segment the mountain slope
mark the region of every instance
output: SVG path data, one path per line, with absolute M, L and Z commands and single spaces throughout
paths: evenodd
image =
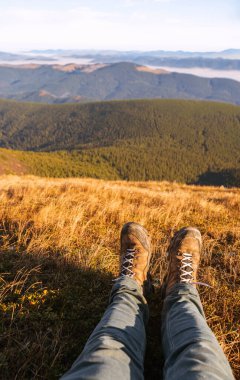
M 89 100 L 137 99 L 140 98 L 171 98 L 194 99 L 216 100 L 231 103 L 240 104 L 240 82 L 229 79 L 215 78 L 203 78 L 188 74 L 172 73 L 156 70 L 150 70 L 135 63 L 122 63 L 82 66 L 73 64 L 64 66 L 58 65 L 37 65 L 33 64 L 20 66 L 0 66 L 0 97 L 25 101 L 31 101 L 43 103 L 85 102 Z
M 0 147 L 39 151 L 56 151 L 51 153 L 18 152 L 18 157 L 22 164 L 29 168 L 30 173 L 47 176 L 92 176 L 98 178 L 140 180 L 176 180 L 182 182 L 233 185 L 239 186 L 240 153 L 240 108 L 232 105 L 204 102 L 168 100 L 141 100 L 137 101 L 120 101 L 82 104 L 52 105 L 24 104 L 8 101 L 0 101 Z

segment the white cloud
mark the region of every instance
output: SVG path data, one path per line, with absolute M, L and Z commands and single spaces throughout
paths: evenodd
M 156 3 L 169 3 L 174 1 L 176 0 L 152 0 Z
M 165 20 L 167 24 L 178 24 L 183 23 L 183 20 L 179 18 L 166 18 L 166 20 Z
M 125 6 L 129 6 L 129 7 L 138 5 L 142 4 L 146 4 L 163 3 L 169 3 L 174 1 L 176 0 L 124 0 L 124 4 Z
M 52 45 L 65 46 L 68 44 L 72 46 L 75 44 L 87 46 L 88 42 L 93 43 L 94 39 L 98 38 L 98 34 L 99 29 L 103 30 L 113 26 L 111 20 L 111 13 L 101 12 L 94 11 L 87 7 L 79 7 L 81 8 L 70 9 L 66 11 L 62 10 L 55 11 L 51 10 L 45 10 L 11 9 L 0 13 L 0 32 L 6 45 L 11 45 L 16 44 L 20 47 L 23 46 L 33 46 L 41 44 L 48 46 Z
M 148 50 L 157 49 L 176 50 L 180 49 L 191 50 L 219 50 L 230 47 L 237 47 L 240 40 L 240 29 L 237 23 L 224 22 L 220 25 L 215 21 L 201 20 L 197 22 L 196 18 L 191 19 L 189 15 L 181 14 L 172 11 L 162 10 L 158 12 L 151 7 L 141 7 L 116 11 L 112 11 L 98 11 L 94 8 L 83 6 L 65 10 L 61 9 L 51 10 L 39 10 L 15 8 L 0 11 L 0 33 L 1 37 L 0 50 L 19 50 L 37 48 L 67 48 L 71 49 L 78 48 L 117 49 L 137 49 Z M 138 1 L 154 3 L 158 0 L 126 0 L 130 3 Z M 177 1 L 175 0 L 159 0 L 163 1 Z

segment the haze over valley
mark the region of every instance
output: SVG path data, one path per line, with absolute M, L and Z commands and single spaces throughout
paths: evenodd
M 38 64 L 46 64 L 50 65 L 54 64 L 65 65 L 71 63 L 78 65 L 102 63 L 108 63 L 130 62 L 147 66 L 155 69 L 162 68 L 170 72 L 176 72 L 195 75 L 202 77 L 215 78 L 226 78 L 240 81 L 240 50 L 234 49 L 216 52 L 210 52 L 158 51 L 137 52 L 131 51 L 126 52 L 116 51 L 102 51 L 76 50 L 72 51 L 64 50 L 46 50 L 14 53 L 0 52 L 0 65 L 23 65 L 31 63 Z

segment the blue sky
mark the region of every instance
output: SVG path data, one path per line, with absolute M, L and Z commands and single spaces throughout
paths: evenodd
M 128 50 L 154 50 L 161 49 L 165 50 L 216 51 L 231 48 L 240 48 L 240 0 L 234 0 L 102 0 L 43 0 L 39 1 L 33 0 L 8 0 L 0 3 L 0 50 L 5 51 L 54 48 L 73 49 L 105 49 Z

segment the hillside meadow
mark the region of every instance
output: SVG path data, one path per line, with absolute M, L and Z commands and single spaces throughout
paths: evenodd
M 156 291 L 149 297 L 150 315 L 145 372 L 145 379 L 160 379 L 162 362 L 160 339 L 161 308 L 160 285 L 166 271 L 166 250 L 173 233 L 181 227 L 189 225 L 198 226 L 203 236 L 203 250 L 198 280 L 211 284 L 212 288 L 198 287 L 208 323 L 216 335 L 234 371 L 236 378 L 240 379 L 240 337 L 239 326 L 240 304 L 240 189 L 190 186 L 167 182 L 138 182 L 108 181 L 93 179 L 49 179 L 31 176 L 4 176 L 0 177 L 0 257 L 1 279 L 0 288 L 1 336 L 0 371 L 2 379 L 56 379 L 67 370 L 81 351 L 89 335 L 100 319 L 107 305 L 112 281 L 118 274 L 119 252 L 119 237 L 122 224 L 128 221 L 135 221 L 144 225 L 152 235 L 153 251 L 151 271 Z

